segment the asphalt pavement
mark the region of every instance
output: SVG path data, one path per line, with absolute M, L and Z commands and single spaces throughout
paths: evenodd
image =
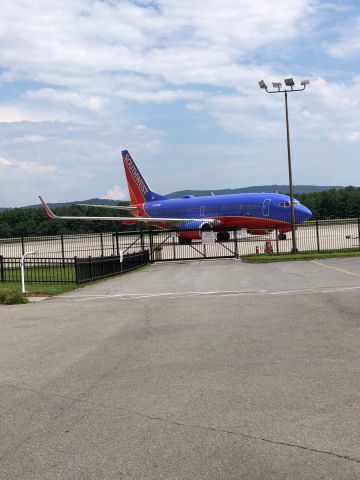
M 234 259 L 155 264 L 140 270 L 34 304 L 0 307 L 0 459 L 0 478 L 32 480 L 75 479 L 163 479 L 336 480 L 360 478 L 360 258 L 309 262 L 293 262 L 251 265 Z

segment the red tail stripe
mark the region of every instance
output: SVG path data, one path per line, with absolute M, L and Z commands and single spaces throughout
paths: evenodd
M 126 162 L 124 160 L 124 166 L 127 180 L 128 184 L 131 202 L 132 205 L 139 203 L 144 203 L 145 199 L 142 193 L 138 187 L 130 171 Z

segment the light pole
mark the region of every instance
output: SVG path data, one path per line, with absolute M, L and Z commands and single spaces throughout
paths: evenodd
M 288 100 L 287 98 L 288 92 L 296 92 L 305 90 L 306 86 L 310 84 L 309 80 L 302 80 L 301 83 L 302 88 L 298 89 L 294 88 L 295 84 L 293 78 L 289 78 L 284 80 L 285 84 L 285 88 L 283 90 L 281 82 L 272 82 L 274 90 L 269 91 L 267 86 L 264 80 L 261 80 L 259 83 L 260 88 L 265 89 L 267 93 L 284 93 L 285 97 L 286 128 L 287 138 L 288 167 L 289 179 L 290 200 L 291 212 L 292 245 L 293 243 L 292 253 L 297 253 L 297 249 L 295 227 L 294 199 L 293 193 L 292 172 L 291 158 L 290 137 L 289 129 L 288 108 Z

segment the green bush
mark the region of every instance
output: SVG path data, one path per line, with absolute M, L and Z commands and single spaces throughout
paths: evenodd
M 18 304 L 23 304 L 28 303 L 28 299 L 25 297 L 19 292 L 8 290 L 3 290 L 5 291 L 0 291 L 0 304 L 5 304 L 9 305 Z

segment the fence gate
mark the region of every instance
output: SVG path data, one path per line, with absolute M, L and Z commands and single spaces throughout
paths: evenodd
M 148 249 L 150 254 L 150 259 L 152 262 L 165 261 L 188 260 L 193 260 L 234 257 L 238 257 L 238 240 L 236 231 L 230 233 L 230 239 L 227 241 L 216 241 L 213 243 L 205 243 L 202 238 L 202 232 L 198 230 L 192 231 L 181 232 L 173 230 L 151 230 L 132 234 L 119 232 L 113 234 L 114 250 L 114 255 L 120 255 L 120 252 L 127 253 L 144 249 Z

